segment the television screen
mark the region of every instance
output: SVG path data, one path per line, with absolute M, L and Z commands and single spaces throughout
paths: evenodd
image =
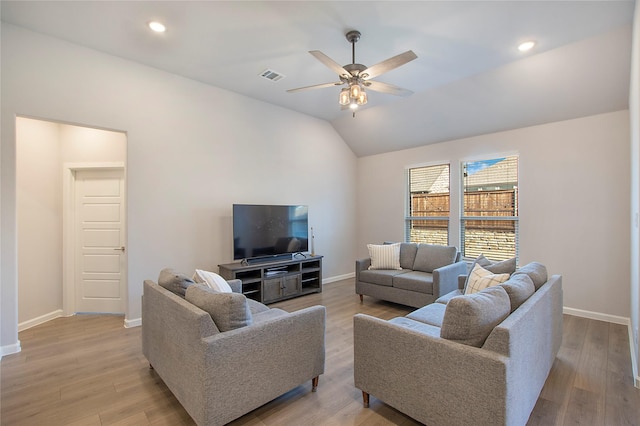
M 308 207 L 304 205 L 263 205 L 233 204 L 233 238 L 234 260 L 308 251 Z

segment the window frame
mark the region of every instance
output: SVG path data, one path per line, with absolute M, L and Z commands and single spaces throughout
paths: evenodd
M 459 174 L 459 236 L 458 240 L 461 254 L 463 259 L 469 261 L 473 260 L 476 256 L 470 256 L 465 253 L 465 233 L 466 231 L 465 222 L 472 221 L 510 221 L 514 223 L 514 251 L 513 255 L 516 259 L 517 264 L 519 260 L 519 212 L 520 208 L 519 203 L 520 193 L 520 154 L 515 152 L 492 154 L 470 158 L 460 159 Z M 465 175 L 468 163 L 487 161 L 511 157 L 516 157 L 516 174 L 517 180 L 514 188 L 514 204 L 515 216 L 465 216 Z
M 411 242 L 411 236 L 412 222 L 417 221 L 447 221 L 446 231 L 447 237 L 446 235 L 447 246 L 451 240 L 451 209 L 452 205 L 451 198 L 451 173 L 452 169 L 450 161 L 439 161 L 437 162 L 433 162 L 406 166 L 405 171 L 405 186 L 406 190 L 404 200 L 405 198 L 404 242 Z M 432 167 L 438 167 L 440 166 L 446 166 L 448 170 L 448 183 L 449 211 L 447 216 L 411 216 L 412 209 L 411 170 Z

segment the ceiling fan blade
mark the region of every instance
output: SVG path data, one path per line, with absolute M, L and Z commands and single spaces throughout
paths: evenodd
M 309 86 L 291 89 L 287 90 L 288 93 L 292 93 L 307 90 L 324 88 L 329 87 L 338 86 L 343 84 L 343 82 L 332 82 L 330 83 L 326 83 Z
M 332 59 L 320 51 L 319 50 L 309 51 L 310 55 L 311 54 L 317 59 L 340 76 L 344 75 L 349 76 L 351 74 L 340 65 Z
M 364 70 L 359 74 L 368 74 L 364 79 L 366 80 L 374 78 L 380 75 L 403 65 L 417 58 L 417 55 L 413 51 L 409 50 L 372 66 Z
M 401 96 L 408 96 L 414 93 L 411 90 L 405 89 L 391 84 L 373 81 L 365 81 L 365 88 L 375 91 L 394 95 Z

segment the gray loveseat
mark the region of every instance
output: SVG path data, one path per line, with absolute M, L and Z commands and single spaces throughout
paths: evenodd
M 460 254 L 456 247 L 425 244 L 407 243 L 400 243 L 399 265 L 401 269 L 369 269 L 372 263 L 370 258 L 356 260 L 356 279 L 355 290 L 362 302 L 364 295 L 414 307 L 421 307 L 434 302 L 438 298 L 456 289 L 458 285 L 458 276 L 467 273 L 467 263 L 460 260 Z
M 470 295 L 462 295 L 462 287 L 432 304 L 401 317 L 386 321 L 362 314 L 354 316 L 354 372 L 355 386 L 363 391 L 365 406 L 372 395 L 417 420 L 431 426 L 446 425 L 525 425 L 535 405 L 562 342 L 562 292 L 561 275 L 547 276 L 546 267 L 534 262 L 517 270 L 507 282 Z
M 226 321 L 217 315 L 215 323 L 210 314 L 189 301 L 151 281 L 145 280 L 142 307 L 142 343 L 144 355 L 160 377 L 198 425 L 223 425 L 255 409 L 307 381 L 312 381 L 313 391 L 318 383 L 318 376 L 324 372 L 325 356 L 324 338 L 325 332 L 325 307 L 316 306 L 289 313 L 277 308 L 269 308 L 257 302 L 247 299 L 249 312 L 241 312 L 243 318 L 251 316 L 251 324 L 226 331 L 219 330 L 238 326 L 237 318 Z M 197 301 L 207 298 L 207 290 L 198 285 L 186 286 L 186 298 Z M 242 303 L 243 295 L 226 293 L 222 298 Z M 239 279 L 228 282 L 235 292 L 239 292 Z

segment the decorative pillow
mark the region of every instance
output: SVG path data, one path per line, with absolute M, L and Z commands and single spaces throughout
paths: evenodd
M 205 284 L 210 288 L 219 292 L 226 293 L 231 293 L 232 289 L 224 278 L 217 274 L 212 272 L 196 269 L 193 278 L 196 283 L 201 283 Z
M 535 291 L 534 283 L 528 275 L 524 274 L 514 274 L 504 283 L 500 284 L 505 290 L 510 298 L 511 308 L 511 312 L 515 311 L 518 307 L 528 299 Z
M 401 243 L 400 250 L 400 264 L 401 268 L 406 269 L 413 269 L 413 267 L 417 251 L 417 243 Z
M 413 270 L 432 273 L 434 269 L 454 263 L 457 255 L 457 248 L 453 246 L 445 246 L 426 244 L 420 243 L 418 246 L 413 267 Z
M 223 332 L 251 325 L 253 321 L 251 310 L 246 298 L 243 294 L 235 293 L 221 293 L 214 290 L 203 284 L 189 286 L 186 292 L 186 300 L 203 310 L 208 312 L 219 330 Z
M 166 268 L 161 270 L 158 280 L 158 284 L 164 288 L 184 298 L 185 296 L 186 289 L 190 286 L 194 284 L 194 281 L 187 276 L 180 273 L 176 273 L 172 268 Z
M 536 262 L 532 262 L 517 270 L 514 274 L 525 274 L 529 276 L 532 280 L 536 291 L 546 282 L 548 278 L 547 271 L 546 267 L 540 263 Z
M 368 269 L 394 269 L 398 270 L 401 269 L 400 264 L 400 243 L 395 243 L 393 244 L 388 244 L 378 245 L 368 244 L 369 255 L 371 259 L 371 265 Z
M 493 286 L 477 293 L 452 298 L 446 306 L 440 333 L 442 338 L 477 347 L 481 347 L 493 329 L 509 315 L 511 307 L 509 297 L 502 286 Z
M 485 267 L 491 265 L 491 261 L 490 261 L 482 254 L 480 254 L 474 261 L 469 269 L 469 272 L 465 280 L 464 289 L 466 292 L 466 288 L 468 284 L 469 278 L 469 277 L 475 266 L 477 264 L 483 267 Z
M 516 268 L 516 257 L 509 259 L 503 261 L 493 262 L 489 265 L 483 267 L 491 272 L 495 274 L 505 274 L 503 273 L 512 274 L 515 272 Z
M 468 280 L 465 290 L 465 295 L 476 293 L 484 289 L 498 284 L 503 283 L 509 279 L 509 274 L 493 274 L 484 268 L 477 264 L 476 264 L 470 274 Z

